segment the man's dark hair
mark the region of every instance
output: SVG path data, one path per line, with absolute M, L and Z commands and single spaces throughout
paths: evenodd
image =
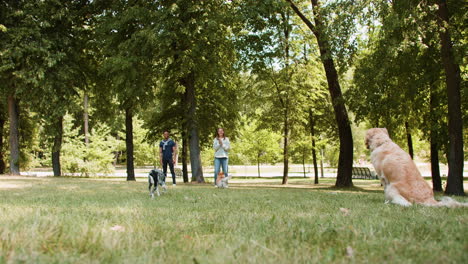
M 168 132 L 170 135 L 170 131 L 166 129 L 166 130 L 163 131 L 163 133 Z

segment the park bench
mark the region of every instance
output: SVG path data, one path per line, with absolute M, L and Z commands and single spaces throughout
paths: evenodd
M 353 167 L 352 170 L 352 178 L 355 179 L 377 179 L 376 175 L 372 173 L 370 169 L 367 167 Z

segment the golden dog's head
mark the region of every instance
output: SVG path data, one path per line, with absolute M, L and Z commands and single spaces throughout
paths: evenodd
M 386 128 L 372 128 L 367 131 L 365 139 L 365 144 L 367 148 L 368 149 L 372 150 L 386 142 L 390 140 L 388 132 Z

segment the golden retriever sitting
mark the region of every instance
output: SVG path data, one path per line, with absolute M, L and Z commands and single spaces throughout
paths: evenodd
M 464 206 L 468 204 L 459 203 L 448 197 L 444 197 L 441 202 L 435 201 L 432 189 L 426 181 L 422 177 L 414 162 L 409 155 L 390 139 L 388 132 L 386 128 L 372 128 L 367 131 L 365 142 L 366 146 L 371 152 L 371 161 L 384 187 L 385 199 L 387 204 L 389 202 L 404 206 L 410 206 L 415 203 L 431 206 L 447 206 L 451 207 Z

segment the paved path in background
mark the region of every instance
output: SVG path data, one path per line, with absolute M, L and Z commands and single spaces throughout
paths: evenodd
M 251 166 L 229 165 L 230 174 L 234 177 L 258 177 L 256 166 Z M 261 165 L 261 177 L 263 178 L 282 177 L 283 170 L 283 166 L 265 165 Z M 31 169 L 30 171 L 22 172 L 20 175 L 42 177 L 53 176 L 52 169 Z M 289 177 L 304 177 L 303 169 L 302 165 L 293 164 L 290 168 Z M 126 177 L 126 168 L 122 167 L 118 167 L 113 174 L 99 174 L 96 176 L 105 177 Z M 147 177 L 148 173 L 153 167 L 151 166 L 147 166 L 143 167 L 137 167 L 135 170 L 135 176 L 139 178 L 143 177 Z M 431 177 L 430 164 L 428 163 L 417 163 L 419 169 L 424 177 Z M 328 178 L 332 178 L 336 177 L 336 168 L 325 168 L 324 173 L 324 177 Z M 204 176 L 208 178 L 208 179 L 213 177 L 213 166 L 204 167 Z M 312 166 L 306 164 L 306 177 L 315 177 L 314 171 Z M 441 176 L 447 176 L 447 166 L 441 164 Z M 464 177 L 468 179 L 468 162 L 465 162 L 464 171 Z M 364 164 L 359 166 L 368 167 L 373 171 L 371 164 Z M 320 171 L 319 167 L 319 175 L 321 176 Z M 78 173 L 76 176 L 80 176 Z

